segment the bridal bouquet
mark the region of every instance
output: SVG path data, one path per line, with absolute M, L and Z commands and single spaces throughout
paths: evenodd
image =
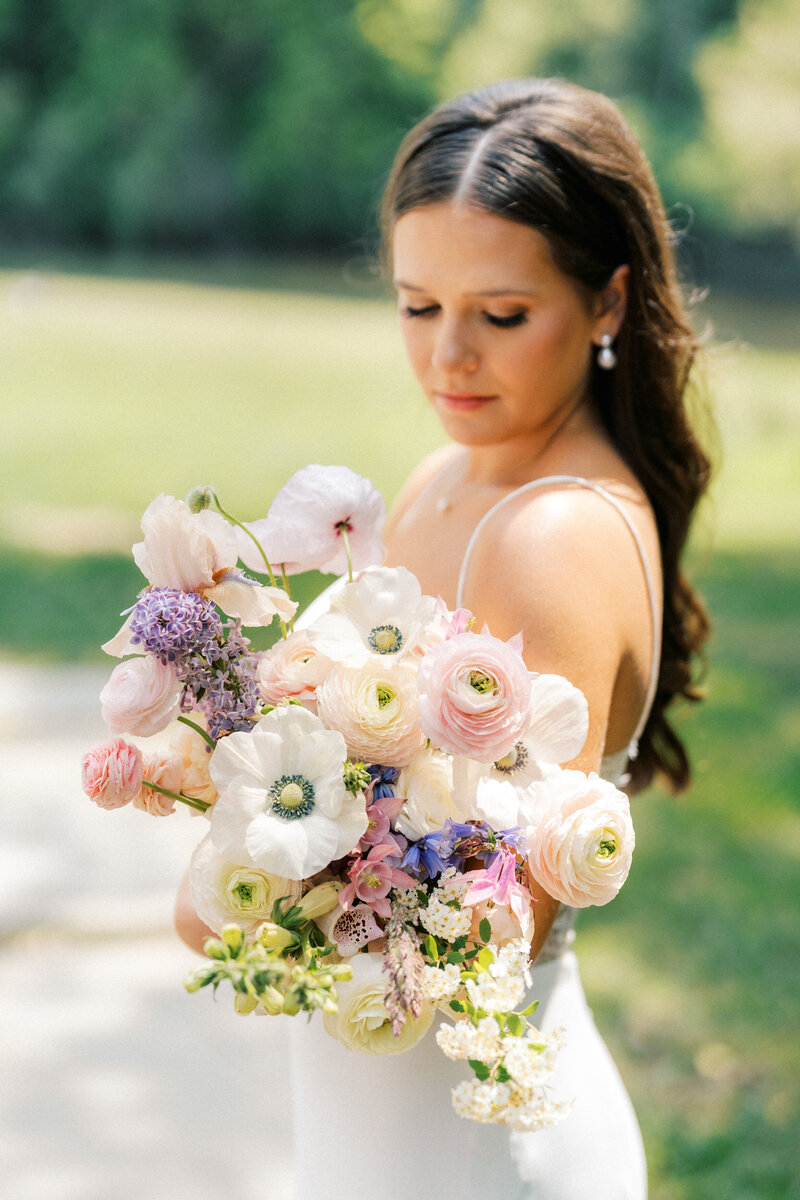
M 161 494 L 146 510 L 134 556 L 148 583 L 105 651 L 122 658 L 100 696 L 112 738 L 83 757 L 83 789 L 100 806 L 111 810 L 129 802 L 155 816 L 169 816 L 178 802 L 204 814 L 210 823 L 191 860 L 189 885 L 198 915 L 218 936 L 205 943 L 207 961 L 186 980 L 189 991 L 230 982 L 238 1011 L 289 1015 L 321 1009 L 325 1029 L 355 1052 L 389 1054 L 412 1048 L 443 1012 L 435 1037 L 446 1056 L 467 1061 L 474 1074 L 451 1093 L 456 1112 L 471 1119 L 530 1130 L 554 1123 L 566 1109 L 545 1088 L 562 1035 L 542 1032 L 530 1022 L 537 1003 L 525 1004 L 535 915 L 530 879 L 567 906 L 603 905 L 617 893 L 628 873 L 634 841 L 627 797 L 598 776 L 558 767 L 581 751 L 588 729 L 587 701 L 564 677 L 529 671 L 519 635 L 506 642 L 475 626 L 472 615 L 425 594 L 406 569 L 381 567 L 384 503 L 369 482 L 344 468 L 308 466 L 288 480 L 264 519 L 243 525 L 225 512 L 211 488 L 196 489 L 185 502 Z M 325 610 L 295 623 L 288 577 L 311 569 L 340 574 Z M 270 624 L 277 616 L 283 636 L 266 652 L 253 653 L 241 626 Z M 125 740 L 122 736 L 162 736 L 151 750 Z

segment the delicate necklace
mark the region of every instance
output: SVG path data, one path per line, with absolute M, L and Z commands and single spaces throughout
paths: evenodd
M 544 455 L 584 401 L 582 396 L 573 406 L 547 438 L 543 444 L 525 465 L 530 468 Z M 443 515 L 451 510 L 457 492 L 461 486 L 462 480 L 448 492 L 439 496 L 434 504 L 438 514 Z

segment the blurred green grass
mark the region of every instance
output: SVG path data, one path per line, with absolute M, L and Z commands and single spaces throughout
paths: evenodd
M 636 801 L 637 850 L 631 880 L 611 907 L 581 915 L 580 951 L 590 1000 L 633 1094 L 648 1144 L 653 1200 L 779 1200 L 800 1196 L 795 1160 L 800 1121 L 800 1051 L 796 1018 L 800 975 L 797 869 L 800 858 L 800 638 L 796 635 L 800 572 L 800 407 L 796 403 L 798 311 L 787 305 L 719 296 L 710 308 L 719 335 L 709 354 L 711 385 L 720 432 L 722 468 L 694 539 L 691 565 L 715 619 L 707 702 L 682 718 L 697 772 L 690 796 L 676 800 L 654 791 Z M 131 603 L 142 581 L 128 554 L 144 506 L 162 488 L 181 496 L 194 483 L 213 482 L 232 511 L 246 518 L 263 515 L 275 491 L 293 470 L 310 461 L 343 462 L 371 477 L 390 501 L 412 465 L 442 438 L 403 360 L 390 304 L 329 273 L 320 293 L 302 292 L 308 276 L 284 273 L 258 287 L 13 272 L 0 274 L 0 344 L 6 377 L 0 424 L 0 655 L 56 661 L 99 660 L 97 645 L 116 630 L 119 610 Z M 320 586 L 317 576 L 299 581 L 304 597 Z

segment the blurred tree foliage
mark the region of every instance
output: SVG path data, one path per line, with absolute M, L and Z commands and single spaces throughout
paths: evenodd
M 736 228 L 798 231 L 798 128 L 796 112 L 800 18 L 791 0 L 588 0 L 338 0 L 0 0 L 0 234 L 4 239 L 68 242 L 98 247 L 299 249 L 342 246 L 364 236 L 399 137 L 436 99 L 510 74 L 561 74 L 618 98 L 648 149 L 669 200 L 684 199 L 710 221 Z

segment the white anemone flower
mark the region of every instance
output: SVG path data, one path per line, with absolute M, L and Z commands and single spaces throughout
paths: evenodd
M 297 471 L 276 495 L 264 523 L 253 523 L 264 538 L 262 544 L 272 564 L 282 564 L 289 575 L 314 569 L 324 573 L 343 574 L 347 569 L 347 556 L 342 531 L 346 531 L 354 571 L 376 564 L 383 558 L 383 529 L 386 513 L 383 499 L 369 480 L 342 466 L 311 464 Z
M 549 674 L 531 675 L 531 693 L 529 707 L 530 724 L 522 744 L 528 758 L 550 763 L 564 763 L 576 757 L 584 747 L 589 727 L 588 703 L 583 693 L 562 676 Z
M 425 640 L 436 618 L 436 599 L 423 595 L 418 581 L 412 573 L 403 567 L 376 567 L 368 570 L 333 596 L 328 613 L 317 619 L 308 631 L 318 650 L 332 660 L 342 662 L 349 666 L 360 666 L 375 656 L 400 659 L 417 649 Z
M 177 589 L 197 593 L 212 601 L 231 617 L 238 618 L 246 625 L 268 625 L 276 614 L 289 621 L 298 607 L 281 588 L 264 586 L 246 577 L 237 566 L 238 552 L 236 537 L 231 526 L 218 514 L 205 509 L 194 514 L 185 502 L 162 493 L 146 509 L 140 522 L 145 539 L 132 547 L 134 560 L 152 587 Z M 108 653 L 120 657 L 133 651 L 128 632 L 129 620 L 114 638 L 102 647 Z
M 242 865 L 230 861 L 217 850 L 209 833 L 201 841 L 192 855 L 189 872 L 189 884 L 193 904 L 198 915 L 203 922 L 219 934 L 225 925 L 236 923 L 247 934 L 253 933 L 264 921 L 271 919 L 273 906 L 276 900 L 285 900 L 284 909 L 300 899 L 301 883 L 273 875 L 248 865 Z
M 210 834 L 218 851 L 234 862 L 250 864 L 266 872 L 294 880 L 305 879 L 351 851 L 368 827 L 364 795 L 352 795 L 345 787 L 343 777 L 346 747 L 342 734 L 324 727 L 317 717 L 297 705 L 276 708 L 247 732 L 234 732 L 220 741 L 213 754 L 209 771 L 220 794 L 211 816 Z

